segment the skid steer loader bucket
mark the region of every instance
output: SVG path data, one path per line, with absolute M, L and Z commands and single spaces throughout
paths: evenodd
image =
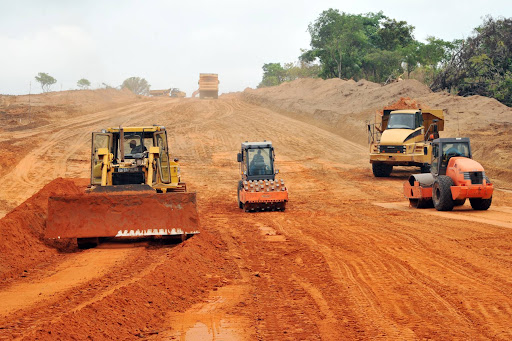
M 46 233 L 46 238 L 80 238 L 113 237 L 162 236 L 177 235 L 185 236 L 199 233 L 199 225 L 196 207 L 196 193 L 157 193 L 153 190 L 136 192 L 132 191 L 86 193 L 79 195 L 50 197 L 47 220 Z

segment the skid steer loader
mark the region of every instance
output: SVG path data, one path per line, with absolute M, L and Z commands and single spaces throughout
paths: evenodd
M 148 127 L 129 127 L 109 128 L 92 134 L 91 159 L 91 183 L 86 192 L 80 195 L 49 197 L 46 238 L 77 238 L 78 247 L 84 248 L 96 246 L 100 238 L 107 237 L 180 236 L 184 240 L 188 236 L 198 233 L 198 218 L 196 206 L 196 193 L 186 192 L 186 184 L 180 181 L 180 170 L 177 159 L 170 160 L 165 126 L 150 126 Z
M 288 191 L 282 179 L 278 180 L 274 176 L 280 172 L 274 169 L 274 149 L 271 142 L 263 141 L 265 142 L 244 142 L 241 146 L 241 151 L 237 156 L 237 160 L 240 164 L 240 170 L 242 177 L 238 184 L 238 202 L 239 208 L 243 209 L 247 212 L 252 211 L 277 210 L 284 211 L 288 198 Z

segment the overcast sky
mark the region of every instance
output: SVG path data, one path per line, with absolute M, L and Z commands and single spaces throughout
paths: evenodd
M 296 62 L 302 48 L 309 48 L 308 24 L 316 19 L 322 11 L 332 7 L 351 14 L 383 11 L 388 17 L 406 21 L 415 27 L 415 38 L 422 41 L 430 34 L 448 41 L 469 36 L 485 15 L 512 17 L 511 0 L 423 1 L 374 0 L 344 1 L 317 0 L 313 1 L 274 0 L 244 1 L 219 0 L 173 1 L 154 0 L 148 1 L 126 0 L 122 1 L 0 0 L 0 94 L 27 94 L 32 81 L 32 93 L 42 91 L 34 79 L 38 72 L 46 72 L 58 80 L 51 90 L 76 89 L 76 83 L 81 77 L 90 80 L 94 89 L 104 83 L 117 87 L 127 78 L 133 76 L 143 77 L 150 83 L 152 89 L 179 88 L 189 95 L 196 89 L 199 73 L 219 73 L 221 92 L 241 91 L 247 87 L 256 87 L 262 76 L 262 64 L 270 62 Z

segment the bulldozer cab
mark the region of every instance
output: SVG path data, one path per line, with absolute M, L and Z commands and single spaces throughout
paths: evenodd
M 92 133 L 91 167 L 91 185 L 118 185 L 143 184 L 147 182 L 148 175 L 147 162 L 150 151 L 157 152 L 154 158 L 156 161 L 156 166 L 153 170 L 152 182 L 167 184 L 172 181 L 171 176 L 172 171 L 167 142 L 167 135 L 165 127 L 155 126 L 153 127 L 124 128 L 110 128 L 101 132 Z M 112 169 L 108 174 L 102 174 L 108 167 L 103 164 L 109 164 Z M 107 177 L 102 184 L 102 177 Z
M 432 146 L 432 157 L 431 172 L 435 175 L 446 175 L 446 172 L 449 160 L 453 157 L 461 157 L 472 158 L 469 138 L 440 138 L 433 141 Z
M 275 175 L 274 168 L 274 151 L 271 142 L 248 142 L 242 143 L 241 153 L 238 154 L 238 162 L 240 162 L 241 172 L 245 180 L 263 180 L 265 179 L 274 180 Z

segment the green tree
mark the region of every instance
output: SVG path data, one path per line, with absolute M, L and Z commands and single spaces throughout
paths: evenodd
M 286 63 L 285 62 L 284 67 L 279 63 L 266 63 L 262 68 L 264 72 L 262 80 L 258 86 L 258 88 L 271 86 L 275 86 L 287 81 L 291 81 L 300 78 L 313 78 L 318 77 L 318 73 L 320 72 L 320 65 L 313 63 L 309 63 L 303 61 Z
M 422 44 L 419 49 L 419 58 L 424 66 L 427 66 L 435 70 L 443 63 L 447 62 L 450 57 L 450 53 L 454 46 L 453 43 L 445 41 L 441 39 L 432 36 L 428 36 L 426 44 Z
M 57 81 L 56 79 L 49 75 L 50 74 L 40 72 L 39 74 L 38 72 L 38 76 L 35 77 L 36 81 L 40 83 L 42 88 L 43 92 L 49 92 L 52 85 L 56 83 Z
M 495 98 L 507 105 L 512 106 L 512 18 L 501 18 L 497 19 L 487 16 L 482 25 L 474 29 L 474 34 L 462 42 L 455 42 L 450 58 L 436 77 L 432 86 L 433 90 L 447 89 L 463 96 L 476 94 Z
M 137 77 L 131 77 L 127 79 L 122 83 L 121 88 L 126 88 L 133 92 L 134 94 L 141 95 L 148 95 L 149 93 L 150 86 L 147 81 L 143 78 Z
M 320 76 L 324 78 L 352 78 L 356 79 L 363 77 L 380 82 L 385 81 L 389 76 L 400 73 L 402 63 L 407 63 L 411 69 L 418 64 L 416 42 L 413 36 L 414 27 L 403 21 L 399 21 L 386 17 L 382 12 L 353 15 L 341 12 L 332 8 L 321 13 L 316 21 L 307 26 L 311 37 L 311 49 L 303 52 L 300 60 L 309 61 L 319 60 L 322 68 Z
M 376 33 L 377 37 L 375 46 L 383 50 L 391 51 L 411 45 L 416 41 L 413 36 L 414 26 L 408 25 L 406 21 L 397 21 L 394 19 L 386 18 L 381 22 L 381 26 Z
M 90 81 L 84 78 L 80 79 L 77 83 L 77 86 L 82 89 L 87 89 L 91 85 Z
M 371 27 L 372 18 L 359 15 L 350 15 L 331 8 L 329 10 L 322 12 L 315 22 L 310 24 L 308 28 L 311 38 L 310 45 L 311 49 L 304 52 L 301 57 L 301 60 L 309 62 L 319 59 L 322 67 L 321 77 L 325 78 L 330 78 L 334 77 L 343 78 L 357 77 L 361 71 L 360 69 L 365 48 L 369 45 L 369 38 L 367 34 L 369 24 Z M 379 22 L 374 20 L 374 26 Z
M 404 47 L 400 50 L 402 55 L 402 60 L 404 64 L 404 71 L 407 72 L 407 78 L 410 78 L 410 74 L 420 65 L 421 59 L 420 53 L 424 44 L 417 41 L 414 41 L 408 45 Z
M 381 82 L 385 82 L 389 77 L 396 78 L 401 74 L 401 62 L 403 57 L 400 51 L 374 50 L 376 51 L 366 55 L 363 59 L 363 67 L 365 78 L 372 81 Z
M 267 63 L 262 66 L 263 72 L 263 77 L 261 82 L 258 86 L 258 88 L 262 87 L 275 86 L 280 84 L 285 81 L 285 70 L 280 63 Z

